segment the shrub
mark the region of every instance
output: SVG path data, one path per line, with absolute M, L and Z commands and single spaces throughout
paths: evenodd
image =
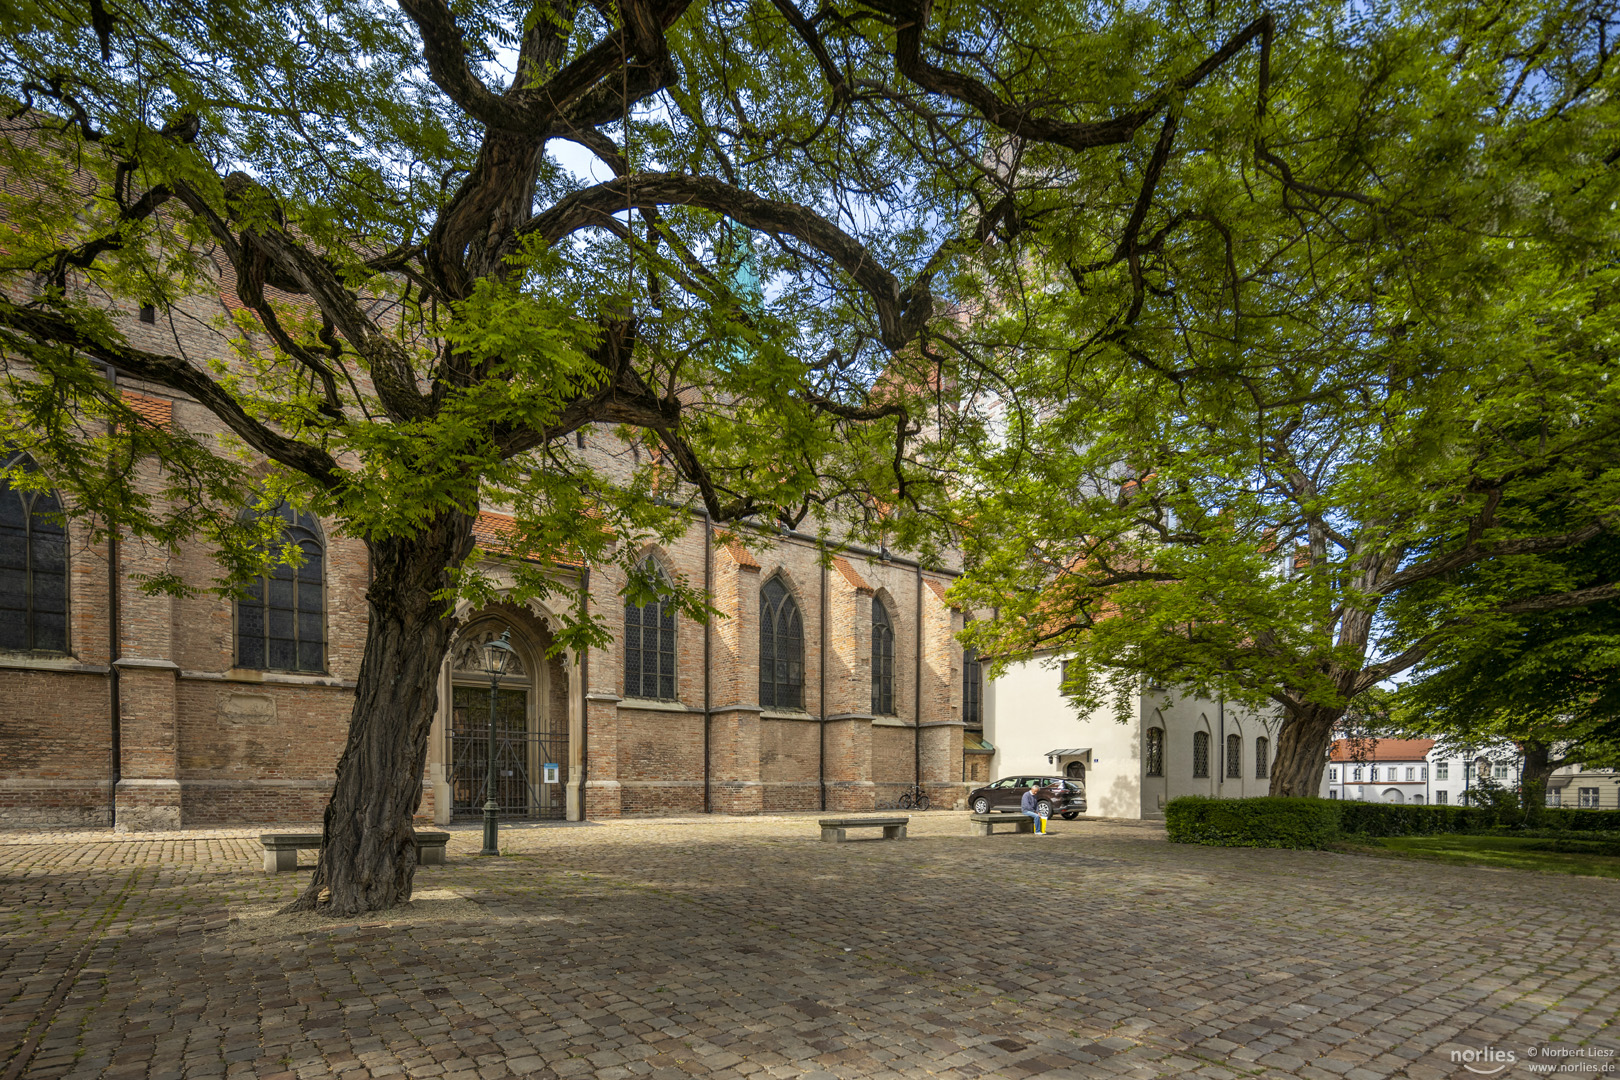
M 1340 829 L 1343 834 L 1368 837 L 1387 837 L 1479 832 L 1499 823 L 1498 811 L 1490 807 L 1438 805 L 1385 804 L 1355 801 L 1346 801 L 1338 803 Z
M 1172 842 L 1211 845 L 1286 848 L 1323 848 L 1332 844 L 1338 833 L 1338 808 L 1335 803 L 1317 798 L 1263 797 L 1240 799 L 1221 799 L 1199 796 L 1184 796 L 1171 800 L 1166 807 L 1167 835 Z
M 1550 807 L 1543 810 L 1538 824 L 1542 827 L 1574 831 L 1620 831 L 1620 810 L 1600 810 L 1569 807 Z

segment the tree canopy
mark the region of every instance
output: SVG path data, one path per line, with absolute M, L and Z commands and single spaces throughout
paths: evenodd
M 1254 123 L 1276 21 L 1258 10 L 1190 14 L 1177 5 L 1049 6 L 868 0 L 806 12 L 791 2 L 636 0 L 448 3 L 444 0 L 230 0 L 202 5 L 30 0 L 0 10 L 0 82 L 14 106 L 0 151 L 0 208 L 11 230 L 0 263 L 0 426 L 5 440 L 33 451 L 91 530 L 116 529 L 166 543 L 201 534 L 221 550 L 226 582 L 247 576 L 266 541 L 236 512 L 245 499 L 292 502 L 366 541 L 372 565 L 367 646 L 319 868 L 299 905 L 348 914 L 408 898 L 413 862 L 409 833 L 454 597 L 487 598 L 494 586 L 469 558 L 480 507 L 511 512 L 512 599 L 573 588 L 554 563 L 621 563 L 634 591 L 656 587 L 633 565 L 634 538 L 678 534 L 698 512 L 715 521 L 833 522 L 926 551 L 941 515 L 949 453 L 980 417 L 945 407 L 943 392 L 1000 377 L 996 358 L 960 332 L 980 299 L 986 249 L 1016 257 L 1032 224 L 1071 200 L 1141 211 L 1096 225 L 1087 242 L 1138 251 L 1174 130 L 1208 107 L 1208 128 Z M 227 438 L 140 423 L 105 371 L 187 395 L 214 413 Z M 569 438 L 589 424 L 653 452 L 628 477 L 596 466 Z M 601 642 L 605 628 L 564 606 L 565 644 Z M 212 320 L 190 300 L 225 289 L 231 317 Z M 147 332 L 117 314 L 139 303 L 161 315 Z M 128 464 L 152 455 L 163 465 L 155 491 Z M 563 167 L 564 144 L 589 154 L 594 175 Z M 664 584 L 697 616 L 705 600 L 679 581 Z M 195 355 L 199 327 L 219 343 Z
M 1003 394 L 1004 422 L 979 448 L 978 481 L 963 510 L 976 526 L 960 600 L 999 607 L 999 620 L 974 624 L 974 642 L 1003 663 L 1044 650 L 1074 655 L 1070 688 L 1081 701 L 1130 696 L 1148 676 L 1279 708 L 1283 717 L 1272 791 L 1315 795 L 1334 725 L 1356 698 L 1469 633 L 1480 613 L 1456 575 L 1516 558 L 1564 552 L 1577 561 L 1614 527 L 1620 423 L 1615 395 L 1618 109 L 1610 93 L 1613 13 L 1600 5 L 1416 5 L 1303 16 L 1270 73 L 1266 115 L 1252 124 L 1163 124 L 1183 153 L 1163 159 L 1155 207 L 1100 206 L 1081 197 L 1086 178 L 1055 188 L 1039 257 L 1003 264 L 995 289 L 1017 303 L 977 331 L 1019 358 Z M 1486 606 L 1502 617 L 1566 610 L 1617 595 L 1613 576 L 1496 597 Z M 1389 604 L 1420 585 L 1429 602 L 1393 628 Z M 1136 242 L 1115 247 L 1102 234 L 1125 215 Z

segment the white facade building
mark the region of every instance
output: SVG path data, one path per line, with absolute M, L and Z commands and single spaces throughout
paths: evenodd
M 1181 695 L 1169 690 L 1150 690 L 1135 698 L 1130 717 L 1122 723 L 1110 707 L 1082 714 L 1061 689 L 1063 675 L 1055 657 L 1048 655 L 1014 666 L 986 687 L 984 738 L 994 748 L 989 780 L 1018 775 L 1063 775 L 1084 779 L 1090 817 L 1137 818 L 1162 817 L 1165 803 L 1181 794 L 1236 798 L 1269 794 L 1269 776 L 1280 719 L 1226 702 Z
M 1434 739 L 1337 739 L 1331 748 L 1328 766 L 1324 772 L 1321 793 L 1325 798 L 1400 804 L 1468 805 L 1472 793 L 1480 788 L 1481 775 L 1494 787 L 1513 788 L 1519 784 L 1522 762 L 1515 748 L 1507 743 L 1462 751 L 1437 745 Z

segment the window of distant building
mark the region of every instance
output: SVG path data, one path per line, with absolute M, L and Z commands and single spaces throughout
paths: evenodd
M 1449 760 L 1442 760 L 1435 763 L 1435 780 L 1449 780 Z
M 1226 744 L 1226 753 L 1225 774 L 1226 778 L 1240 779 L 1242 775 L 1241 766 L 1241 751 L 1242 741 L 1240 735 L 1232 734 L 1227 737 Z
M 1269 739 L 1261 735 L 1255 739 L 1255 779 L 1267 779 L 1269 775 Z
M 780 578 L 773 577 L 761 588 L 759 687 L 760 705 L 765 708 L 799 709 L 803 707 L 803 625 L 798 607 Z
M 1580 787 L 1578 791 L 1578 808 L 1599 808 L 1599 788 L 1593 787 Z
M 1194 732 L 1193 745 L 1193 778 L 1207 778 L 1210 774 L 1210 737 L 1208 732 Z
M 1360 765 L 1353 768 L 1353 780 L 1358 782 L 1363 779 L 1363 769 Z
M 68 576 L 67 539 L 60 498 L 51 490 L 27 490 L 0 479 L 0 648 L 41 651 L 66 652 L 68 645 Z M 0 465 L 24 473 L 39 473 L 30 455 L 0 451 Z
M 1550 807 L 1561 807 L 1561 789 L 1552 789 L 1547 791 L 1546 796 L 1546 805 Z
M 1416 779 L 1416 767 L 1407 767 L 1405 770 L 1405 779 L 1408 781 L 1412 781 Z
M 640 607 L 626 600 L 624 641 L 625 697 L 674 701 L 677 697 L 676 672 L 676 621 L 674 604 L 666 598 L 662 588 L 669 585 L 667 577 L 651 557 L 641 565 L 658 579 L 661 595 Z
M 1434 803 L 1442 805 L 1448 804 L 1449 798 L 1448 791 L 1441 789 L 1434 792 Z
M 1494 766 L 1494 778 L 1498 780 L 1504 780 L 1509 778 L 1510 772 L 1510 766 L 1505 763 L 1499 763 Z
M 1329 769 L 1329 782 L 1337 782 L 1339 777 L 1339 770 L 1335 767 Z
M 1331 789 L 1328 796 L 1332 799 L 1337 799 L 1340 797 L 1338 789 Z
M 272 555 L 279 560 L 291 546 L 301 551 L 301 563 L 295 567 L 278 560 L 265 574 L 254 578 L 236 606 L 237 666 L 250 669 L 313 672 L 326 671 L 324 628 L 324 543 L 317 520 L 307 512 L 294 510 L 284 502 L 268 510 L 249 510 L 250 518 L 279 517 L 282 528 Z
M 1145 772 L 1148 777 L 1162 777 L 1164 773 L 1164 729 L 1156 727 L 1149 727 L 1146 732 L 1145 763 Z

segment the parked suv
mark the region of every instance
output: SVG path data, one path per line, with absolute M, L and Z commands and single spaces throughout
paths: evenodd
M 1026 775 L 1003 778 L 971 792 L 968 802 L 974 813 L 984 814 L 994 812 L 1020 812 L 1023 793 L 1030 788 L 1046 788 L 1045 794 L 1037 803 L 1037 812 L 1045 818 L 1058 814 L 1070 821 L 1087 810 L 1085 788 L 1079 780 L 1054 776 L 1030 776 Z

